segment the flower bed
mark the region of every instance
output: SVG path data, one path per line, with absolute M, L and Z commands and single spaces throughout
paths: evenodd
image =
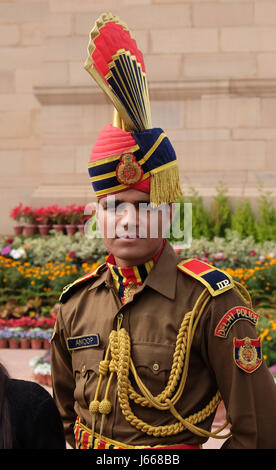
M 28 317 L 24 317 L 16 319 L 12 318 L 6 320 L 0 319 L 0 348 L 20 348 L 25 349 L 29 348 L 38 349 L 49 349 L 50 345 L 50 340 L 53 333 L 53 329 L 56 317 L 35 319 Z
M 41 384 L 42 385 L 52 386 L 51 373 L 50 361 L 49 354 L 45 353 L 47 354 L 43 356 L 36 356 L 29 361 L 29 364 L 32 369 L 34 380 Z
M 55 318 L 58 308 L 58 299 L 63 287 L 72 282 L 77 278 L 93 270 L 104 261 L 106 252 L 101 239 L 89 237 L 77 233 L 70 237 L 60 233 L 53 233 L 48 237 L 3 237 L 0 241 L 0 299 L 0 318 L 6 320 L 20 318 L 24 321 L 28 319 L 37 321 L 42 317 Z M 226 238 L 216 237 L 211 241 L 206 238 L 193 239 L 191 246 L 185 249 L 175 246 L 175 250 L 180 252 L 182 257 L 189 258 L 195 257 L 227 271 L 233 278 L 248 288 L 253 300 L 254 309 L 261 312 L 265 309 L 266 314 L 272 315 L 271 321 L 276 318 L 276 244 L 273 240 L 262 243 L 256 243 L 252 237 L 242 238 L 235 232 L 228 231 Z M 268 344 L 265 355 L 269 364 L 275 360 L 270 347 L 273 343 L 276 332 L 271 326 L 269 334 L 263 335 L 263 344 Z M 28 329 L 38 327 L 29 325 L 24 331 L 27 336 Z M 8 327 L 23 327 L 19 323 Z M 2 332 L 7 334 L 7 329 Z M 260 324 L 266 321 L 262 319 Z M 261 328 L 268 329 L 262 325 Z
M 83 226 L 90 216 L 85 214 L 85 206 L 83 205 L 78 206 L 74 204 L 63 207 L 59 207 L 58 205 L 54 205 L 45 207 L 34 208 L 30 206 L 25 206 L 21 203 L 10 212 L 10 217 L 14 219 L 16 223 L 14 230 L 15 234 L 33 235 L 39 233 L 43 236 L 48 236 L 50 227 L 59 232 L 63 232 L 68 234 L 72 234 L 78 230 L 83 233 Z

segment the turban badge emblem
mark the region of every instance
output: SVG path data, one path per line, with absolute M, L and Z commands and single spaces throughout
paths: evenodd
M 134 184 L 140 181 L 143 175 L 143 170 L 141 165 L 137 162 L 134 154 L 130 153 L 123 153 L 120 158 L 120 162 L 116 169 L 116 175 L 117 179 L 121 184 L 128 185 Z

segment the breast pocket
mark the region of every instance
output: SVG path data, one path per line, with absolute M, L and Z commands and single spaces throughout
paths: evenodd
M 132 346 L 132 357 L 134 365 L 139 376 L 152 394 L 155 396 L 162 392 L 167 384 L 172 366 L 173 355 L 175 347 L 174 345 L 170 345 L 157 343 L 134 343 Z
M 104 356 L 104 349 L 98 349 L 89 348 L 73 351 L 72 356 L 72 362 L 75 379 L 75 385 L 74 398 L 83 408 L 87 408 L 89 406 L 89 402 L 93 399 L 95 391 L 99 376 L 99 365 Z

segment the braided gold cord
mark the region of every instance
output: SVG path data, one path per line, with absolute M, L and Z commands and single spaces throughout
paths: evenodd
M 126 420 L 133 426 L 145 433 L 156 437 L 174 435 L 188 429 L 195 434 L 201 436 L 207 437 L 226 438 L 231 434 L 216 436 L 228 424 L 227 420 L 224 425 L 214 432 L 209 432 L 194 425 L 203 421 L 213 413 L 214 413 L 221 399 L 219 391 L 206 406 L 204 409 L 192 415 L 187 418 L 183 418 L 177 411 L 174 406 L 181 396 L 186 382 L 190 351 L 193 337 L 199 320 L 210 298 L 207 288 L 199 298 L 193 310 L 185 315 L 177 337 L 175 352 L 173 358 L 173 363 L 167 386 L 158 396 L 154 397 L 141 380 L 137 373 L 131 358 L 130 343 L 130 339 L 127 332 L 124 328 L 111 332 L 110 339 L 111 353 L 113 364 L 117 373 L 118 383 L 118 396 L 121 409 Z M 178 422 L 169 425 L 161 426 L 153 426 L 138 418 L 131 409 L 129 402 L 130 398 L 142 406 L 153 407 L 160 410 L 168 410 L 177 418 Z M 135 391 L 130 381 L 129 376 L 130 369 L 142 395 Z M 177 386 L 178 382 L 180 382 L 177 390 L 173 398 L 169 399 L 173 394 Z
M 185 314 L 177 336 L 172 366 L 168 382 L 164 390 L 158 396 L 153 396 L 138 375 L 131 357 L 130 337 L 125 329 L 121 327 L 122 319 L 118 324 L 118 328 L 110 333 L 109 342 L 105 360 L 101 361 L 100 368 L 100 376 L 94 400 L 91 404 L 92 420 L 94 433 L 95 417 L 98 411 L 102 414 L 100 435 L 103 428 L 105 414 L 110 412 L 111 405 L 108 399 L 108 395 L 112 378 L 115 373 L 117 374 L 117 388 L 120 407 L 125 418 L 131 425 L 145 433 L 157 437 L 164 437 L 178 434 L 186 429 L 199 436 L 203 437 L 226 438 L 232 434 L 220 436 L 216 435 L 229 423 L 227 422 L 213 433 L 195 426 L 214 413 L 221 399 L 219 391 L 203 409 L 186 418 L 182 417 L 175 408 L 175 405 L 182 396 L 187 377 L 191 346 L 197 325 L 211 297 L 206 288 L 199 297 L 192 311 Z M 137 417 L 133 412 L 130 406 L 130 399 L 141 406 L 171 412 L 178 422 L 162 426 L 153 426 Z M 103 376 L 107 374 L 109 368 L 110 374 L 104 399 L 100 404 L 98 400 L 99 390 Z M 130 370 L 134 378 L 140 393 L 135 390 L 130 381 L 129 376 Z
M 248 305 L 249 303 L 249 306 L 252 310 L 252 300 L 250 295 L 246 288 L 242 284 L 237 281 L 234 281 L 234 289 L 242 298 Z

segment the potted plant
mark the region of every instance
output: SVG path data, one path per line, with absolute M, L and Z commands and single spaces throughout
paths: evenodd
M 39 383 L 43 385 L 45 385 L 52 386 L 51 377 L 51 369 L 49 356 L 47 351 L 46 356 L 32 358 L 29 362 L 29 364 L 31 367 L 33 371 L 33 375 L 35 380 Z
M 92 216 L 88 214 L 85 214 L 84 209 L 85 211 L 85 206 L 78 206 L 78 209 L 79 219 L 77 227 L 78 227 L 78 231 L 84 234 L 84 230 L 85 224 L 90 218 Z
M 29 331 L 25 330 L 23 330 L 21 334 L 20 343 L 21 350 L 22 349 L 29 349 L 31 346 L 30 334 Z
M 53 333 L 53 329 L 47 329 L 42 331 L 43 347 L 45 349 L 50 349 L 50 341 Z
M 24 206 L 22 210 L 23 220 L 24 218 L 25 224 L 23 230 L 24 235 L 33 235 L 36 233 L 37 229 L 37 222 L 35 212 L 30 206 Z
M 66 209 L 64 208 L 62 208 L 56 205 L 55 205 L 53 206 L 52 207 L 52 215 L 53 229 L 57 232 L 61 232 L 63 233 L 65 226 L 66 213 Z
M 0 330 L 0 347 L 1 349 L 10 347 L 9 346 L 9 341 L 8 341 L 10 337 L 10 333 L 9 328 L 5 327 L 1 329 Z
M 51 207 L 42 207 L 35 210 L 34 211 L 35 217 L 36 215 L 36 220 L 38 224 L 38 228 L 40 235 L 44 236 L 48 236 L 50 228 L 51 228 L 52 216 Z
M 69 235 L 73 235 L 77 230 L 77 224 L 79 220 L 79 215 L 76 209 L 76 206 L 73 204 L 74 205 L 70 205 L 66 206 L 66 221 L 65 225 L 66 233 Z
M 22 215 L 22 210 L 23 206 L 22 203 L 19 203 L 19 205 L 12 209 L 10 213 L 10 217 L 12 218 L 16 221 L 16 225 L 14 227 L 14 231 L 15 235 L 19 235 L 22 234 L 23 228 L 22 222 L 21 224 L 23 213 Z
M 11 349 L 16 349 L 20 347 L 21 332 L 21 328 L 16 328 L 16 327 L 14 328 L 10 328 L 9 347 Z
M 30 330 L 31 348 L 34 349 L 42 349 L 43 343 L 41 335 L 41 329 L 39 328 L 33 328 Z

